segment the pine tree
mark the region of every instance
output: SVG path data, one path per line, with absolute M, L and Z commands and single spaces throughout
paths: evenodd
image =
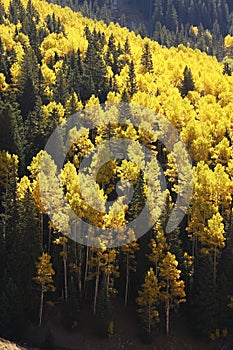
M 184 70 L 183 77 L 183 79 L 181 83 L 180 92 L 182 97 L 188 96 L 187 95 L 189 91 L 193 91 L 195 90 L 195 86 L 192 75 L 191 69 L 186 66 Z
M 205 336 L 209 336 L 210 332 L 214 331 L 217 327 L 217 323 L 218 317 L 217 318 L 216 297 L 216 284 L 213 277 L 213 263 L 211 258 L 209 254 L 201 256 L 195 260 L 194 277 L 192 294 L 193 312 L 193 321 L 194 329 L 201 335 Z
M 226 75 L 231 76 L 232 74 L 232 70 L 229 63 L 227 62 L 224 63 L 223 74 Z
M 57 72 L 56 82 L 53 91 L 53 99 L 58 103 L 62 103 L 62 104 L 64 108 L 68 99 L 69 95 L 68 85 L 64 70 L 65 69 L 60 69 L 58 73 Z
M 137 92 L 138 88 L 136 78 L 135 70 L 133 61 L 131 60 L 130 64 L 129 65 L 129 71 L 127 81 L 127 89 L 130 96 L 131 97 Z
M 18 209 L 17 226 L 19 238 L 18 241 L 18 263 L 20 263 L 20 267 L 24 272 L 24 274 L 20 274 L 19 279 L 19 286 L 24 286 L 24 298 L 25 312 L 30 320 L 33 315 L 34 317 L 33 292 L 32 279 L 35 274 L 35 262 L 42 249 L 41 239 L 38 222 L 38 215 L 32 194 L 31 184 L 28 178 L 24 176 L 19 183 L 17 189 L 17 201 Z
M 31 47 L 26 49 L 23 58 L 23 63 L 22 63 L 20 75 L 18 83 L 19 93 L 19 103 L 23 118 L 25 120 L 29 113 L 34 110 L 36 101 L 36 95 L 38 92 L 38 78 L 39 72 L 37 59 L 34 52 Z
M 146 72 L 153 73 L 153 66 L 152 55 L 150 51 L 149 43 L 148 42 L 144 44 L 143 52 L 141 58 L 141 64 L 143 68 L 143 71 Z
M 83 88 L 81 94 L 82 100 L 86 100 L 90 98 L 93 94 L 99 97 L 101 102 L 105 101 L 108 92 L 107 81 L 106 75 L 107 73 L 106 67 L 100 53 L 98 49 L 98 44 L 97 46 L 92 39 L 88 42 L 88 46 L 84 62 Z
M 147 37 L 148 36 L 146 28 L 144 22 L 141 22 L 138 29 L 138 34 L 143 38 Z
M 0 122 L 2 126 L 0 133 L 0 148 L 16 154 L 19 156 L 20 162 L 20 171 L 22 171 L 25 165 L 25 148 L 26 144 L 25 133 L 22 117 L 20 113 L 19 106 L 16 100 L 14 93 L 9 92 L 5 95 L 3 100 L 0 100 Z
M 0 302 L 0 327 L 1 335 L 7 338 L 15 340 L 21 340 L 22 335 L 25 329 L 26 325 L 25 313 L 23 308 L 22 295 L 17 285 L 14 281 L 9 271 L 5 269 L 2 288 L 1 287 Z
M 102 283 L 97 299 L 96 312 L 96 319 L 97 329 L 100 335 L 104 336 L 108 336 L 110 328 L 110 324 L 113 322 L 112 317 L 113 310 L 112 307 L 111 297 L 107 291 L 106 284 Z

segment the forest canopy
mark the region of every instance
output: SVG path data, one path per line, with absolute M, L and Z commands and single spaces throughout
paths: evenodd
M 189 319 L 194 330 L 205 337 L 213 340 L 232 332 L 233 266 L 232 262 L 233 118 L 233 78 L 231 71 L 233 44 L 230 27 L 220 30 L 225 39 L 226 60 L 220 64 L 217 58 L 197 49 L 193 50 L 182 44 L 169 48 L 117 24 L 93 20 L 65 8 L 39 0 L 3 0 L 0 5 L 0 163 L 0 286 L 0 334 L 5 337 L 19 339 L 29 322 L 43 324 L 45 313 L 58 301 L 62 303 L 63 326 L 68 329 L 77 328 L 80 311 L 87 301 L 91 305 L 99 334 L 111 334 L 114 310 L 112 301 L 118 293 L 123 299 L 125 307 L 131 301 L 143 328 L 145 337 L 151 341 L 158 330 L 170 333 L 170 314 L 180 306 L 179 312 Z M 61 197 L 65 196 L 67 203 L 85 222 L 101 222 L 102 226 L 127 225 L 142 209 L 149 196 L 145 176 L 136 164 L 144 161 L 139 149 L 128 149 L 135 161 L 114 159 L 98 173 L 95 186 L 103 210 L 107 201 L 116 200 L 116 184 L 121 179 L 129 178 L 135 190 L 130 206 L 122 206 L 119 198 L 115 201 L 112 210 L 101 216 L 91 206 L 86 206 L 77 186 L 80 181 L 80 161 L 98 145 L 117 134 L 147 146 L 153 153 L 164 171 L 167 188 L 164 194 L 166 204 L 159 219 L 145 235 L 137 240 L 133 230 L 128 231 L 129 243 L 111 249 L 100 239 L 99 246 L 86 246 L 70 239 L 57 228 L 56 221 L 59 216 L 67 228 L 66 214 L 62 212 Z M 178 175 L 175 161 L 177 154 L 183 155 L 178 143 L 171 153 L 153 134 L 145 133 L 142 125 L 111 123 L 111 118 L 94 129 L 71 130 L 76 140 L 66 156 L 64 166 L 59 173 L 53 158 L 43 150 L 52 132 L 71 115 L 84 109 L 88 113 L 93 107 L 101 112 L 101 104 L 106 103 L 106 111 L 119 102 L 129 103 L 150 109 L 153 113 L 145 114 L 144 124 L 150 123 L 154 115 L 162 116 L 177 129 L 192 160 L 194 187 L 190 206 L 181 224 L 168 235 L 165 228 L 179 191 Z M 48 214 L 51 209 L 42 203 L 39 186 L 40 162 L 43 156 L 47 164 L 47 174 L 53 186 L 47 188 L 46 196 L 56 195 L 54 205 L 60 209 L 52 221 Z M 154 183 L 156 193 L 161 193 L 156 181 L 158 168 L 155 164 L 150 176 Z M 183 2 L 169 1 L 174 8 Z M 93 193 L 85 193 L 95 204 Z M 194 25 L 192 35 L 197 35 L 198 30 Z M 77 226 L 77 235 L 83 227 Z M 156 204 L 152 202 L 151 207 L 156 209 Z M 90 118 L 96 117 L 90 111 Z M 183 181 L 187 180 L 183 171 Z

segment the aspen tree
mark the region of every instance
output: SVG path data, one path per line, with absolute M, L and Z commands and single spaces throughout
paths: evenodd
M 180 275 L 181 271 L 177 268 L 178 264 L 175 256 L 168 251 L 166 255 L 160 264 L 159 269 L 160 281 L 159 286 L 160 284 L 160 297 L 163 302 L 165 307 L 166 323 L 166 333 L 169 334 L 170 328 L 170 311 L 181 303 L 185 301 L 185 288 L 184 281 L 180 280 Z
M 44 294 L 49 291 L 55 291 L 55 288 L 53 284 L 53 277 L 55 274 L 55 272 L 52 267 L 51 258 L 47 253 L 43 253 L 41 257 L 39 257 L 39 262 L 36 263 L 37 273 L 36 277 L 34 277 L 34 281 L 40 285 L 41 289 L 40 305 L 39 316 L 39 326 L 41 326 L 42 320 L 43 309 L 44 299 Z
M 154 325 L 159 319 L 159 314 L 158 310 L 159 298 L 160 289 L 157 277 L 156 277 L 152 268 L 150 268 L 145 277 L 145 280 L 140 289 L 136 301 L 138 305 L 138 311 L 144 323 L 146 332 L 149 337 L 153 330 Z
M 127 236 L 127 241 L 129 238 L 130 243 L 126 244 L 121 247 L 121 251 L 123 255 L 124 259 L 124 262 L 126 266 L 125 291 L 125 295 L 124 304 L 126 308 L 128 300 L 128 295 L 130 283 L 130 271 L 135 272 L 137 263 L 135 259 L 135 254 L 138 249 L 139 251 L 139 245 L 135 239 L 135 235 L 133 230 L 129 229 L 127 233 L 128 237 Z

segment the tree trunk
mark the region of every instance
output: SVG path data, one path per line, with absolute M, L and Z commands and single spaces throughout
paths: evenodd
M 78 280 L 78 287 L 80 295 L 81 297 L 82 289 L 82 247 L 79 243 L 78 248 L 79 261 Z
M 169 300 L 167 300 L 166 303 L 166 332 L 167 336 L 169 333 L 169 329 L 170 319 L 169 320 L 170 316 L 170 309 Z
M 39 215 L 40 218 L 39 219 L 40 226 L 41 240 L 41 246 L 43 247 L 44 242 L 42 241 L 44 240 L 43 237 L 43 213 L 40 212 Z
M 106 291 L 108 297 L 109 294 L 109 285 L 110 275 L 108 271 L 106 281 Z
M 41 326 L 42 322 L 43 307 L 44 293 L 42 289 L 41 292 L 40 304 L 39 317 L 39 326 Z
M 89 252 L 89 248 L 87 245 L 86 250 L 86 257 L 85 268 L 84 283 L 84 291 L 86 294 L 86 285 L 88 272 L 88 268 Z
M 68 299 L 68 295 L 67 278 L 67 259 L 66 244 L 64 244 L 63 247 L 63 254 L 64 252 L 63 258 L 64 274 L 64 287 L 65 301 L 69 300 Z
M 94 302 L 94 307 L 93 312 L 94 310 L 94 316 L 96 313 L 96 305 L 98 292 L 99 284 L 99 278 L 100 266 L 100 262 L 99 260 L 97 267 L 96 281 L 95 286 Z
M 125 308 L 127 305 L 128 298 L 128 294 L 129 278 L 129 255 L 127 252 L 126 268 L 126 280 L 125 295 Z
M 51 221 L 49 224 L 49 232 L 48 247 L 48 252 L 50 255 L 51 243 L 51 230 L 52 232 Z
M 214 251 L 214 282 L 216 282 L 216 266 L 217 260 L 216 262 L 217 258 L 217 250 L 215 246 Z
M 148 332 L 150 336 L 151 333 L 151 306 L 149 302 L 148 320 Z

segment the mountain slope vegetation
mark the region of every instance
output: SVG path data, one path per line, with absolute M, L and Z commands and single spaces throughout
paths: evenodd
M 180 45 L 169 48 L 117 25 L 89 19 L 66 8 L 40 0 L 3 0 L 0 5 L 0 174 L 0 286 L 0 335 L 7 338 L 21 339 L 29 322 L 43 324 L 48 317 L 49 310 L 57 308 L 57 303 L 61 304 L 60 312 L 63 326 L 68 329 L 79 328 L 80 309 L 87 303 L 92 307 L 97 333 L 106 336 L 114 331 L 112 298 L 118 293 L 127 308 L 129 301 L 138 314 L 138 325 L 142 325 L 144 342 L 153 342 L 156 332 L 169 333 L 169 315 L 175 309 L 185 317 L 196 333 L 214 341 L 232 332 L 233 280 L 232 252 L 233 126 L 233 79 L 229 62 L 219 63 L 215 56 Z M 87 205 L 77 186 L 81 179 L 79 171 L 81 159 L 101 143 L 115 134 L 146 145 L 162 165 L 167 180 L 166 205 L 154 227 L 137 241 L 133 230 L 128 232 L 130 243 L 116 248 L 108 248 L 105 242 L 100 240 L 101 247 L 87 246 L 68 239 L 56 226 L 56 220 L 61 217 L 66 228 L 66 213 L 62 212 L 60 182 L 67 201 L 73 210 L 87 222 L 106 227 L 125 225 L 142 211 L 147 196 L 152 209 L 160 210 L 148 194 L 146 177 L 134 162 L 114 160 L 98 173 L 96 187 L 101 206 L 100 212 Z M 113 103 L 126 102 L 145 107 L 166 118 L 179 132 L 192 160 L 194 183 L 193 195 L 189 209 L 179 227 L 169 234 L 164 230 L 178 195 L 177 171 L 173 158 L 183 153 L 178 144 L 171 154 L 157 139 L 150 140 L 151 135 L 143 132 L 143 121 L 152 125 L 154 116 L 147 112 L 139 128 L 129 123 L 122 126 L 119 122 L 105 123 L 94 130 L 71 130 L 77 139 L 66 157 L 64 166 L 59 174 L 55 163 L 43 149 L 53 130 L 75 112 L 88 111 L 93 106 L 101 113 L 97 116 L 117 118 Z M 56 216 L 51 220 L 47 214 L 51 209 L 41 202 L 39 183 L 40 160 L 42 156 L 47 163 L 47 175 L 53 186 L 46 188 L 47 199 L 55 195 Z M 119 198 L 112 211 L 104 212 L 109 200 L 116 199 L 116 183 L 128 176 L 135 192 L 130 206 L 122 206 Z M 230 33 L 225 42 L 228 58 L 232 55 L 233 40 Z M 128 151 L 136 161 L 141 162 L 140 144 L 137 149 Z M 159 172 L 155 164 L 149 178 L 155 179 Z M 94 202 L 93 194 L 86 188 L 86 196 Z M 100 106 L 101 102 L 108 104 L 104 113 Z M 154 180 L 154 190 L 160 192 Z M 83 227 L 76 227 L 78 233 Z M 52 341 L 48 332 L 47 340 Z

